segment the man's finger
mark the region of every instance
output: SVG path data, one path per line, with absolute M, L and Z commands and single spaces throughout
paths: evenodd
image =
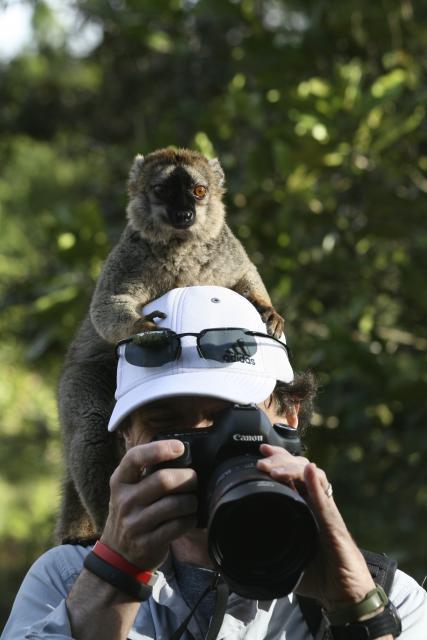
M 265 443 L 264 443 L 260 445 L 260 451 L 263 455 L 267 456 L 271 456 L 275 454 L 283 455 L 284 457 L 289 458 L 294 458 L 294 456 L 289 452 L 281 447 L 272 445 Z
M 340 530 L 347 531 L 346 527 L 332 496 L 327 494 L 328 484 L 325 474 L 320 475 L 319 471 L 314 463 L 308 463 L 304 470 L 304 477 L 308 492 L 308 498 L 311 505 L 320 529 L 329 530 Z
M 142 548 L 144 543 L 148 548 L 152 546 L 160 547 L 164 545 L 169 545 L 172 541 L 186 533 L 196 526 L 197 519 L 195 515 L 189 515 L 170 520 L 164 523 L 148 534 L 142 534 L 142 537 L 145 542 L 140 544 Z
M 167 440 L 158 441 L 132 447 L 125 455 L 111 478 L 112 483 L 119 483 L 130 484 L 137 483 L 141 478 L 145 468 L 175 459 L 184 453 L 184 446 L 181 441 L 172 439 L 165 439 Z
M 133 514 L 133 520 L 128 520 L 127 528 L 128 534 L 135 536 L 144 533 L 150 533 L 160 526 L 169 521 L 178 519 L 189 516 L 196 517 L 198 503 L 197 498 L 194 494 L 185 494 L 183 495 L 170 495 L 165 497 L 144 508 L 144 514 L 142 518 L 139 513 Z
M 195 493 L 197 489 L 197 474 L 193 469 L 187 468 L 169 469 L 165 468 L 148 475 L 144 479 L 142 484 L 134 483 L 132 487 L 127 487 L 128 490 L 131 489 L 133 493 L 128 493 L 128 507 L 133 508 L 137 508 L 146 507 L 166 495 L 181 493 Z

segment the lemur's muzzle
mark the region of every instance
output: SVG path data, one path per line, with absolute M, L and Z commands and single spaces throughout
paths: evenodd
M 173 226 L 180 229 L 187 228 L 193 225 L 195 221 L 195 212 L 188 210 L 178 211 L 173 213 L 169 215 L 170 221 Z

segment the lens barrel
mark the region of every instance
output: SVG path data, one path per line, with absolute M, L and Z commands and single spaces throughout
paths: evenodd
M 249 599 L 270 600 L 287 595 L 295 588 L 306 566 L 316 552 L 318 536 L 317 524 L 311 511 L 302 497 L 289 487 L 274 480 L 256 468 L 257 457 L 245 455 L 226 460 L 216 468 L 210 480 L 207 494 L 209 518 L 208 525 L 208 548 L 212 560 L 234 592 Z

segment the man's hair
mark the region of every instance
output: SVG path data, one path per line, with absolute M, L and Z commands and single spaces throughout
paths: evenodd
M 292 409 L 295 402 L 300 402 L 298 432 L 301 439 L 308 429 L 313 412 L 313 402 L 317 392 L 318 386 L 314 374 L 310 371 L 295 373 L 294 381 L 287 383 L 278 380 L 272 394 L 272 401 L 275 403 L 277 411 L 280 415 L 284 415 L 287 409 Z

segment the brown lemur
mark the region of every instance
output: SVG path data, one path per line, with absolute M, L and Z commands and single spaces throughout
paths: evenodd
M 259 274 L 242 247 L 225 222 L 224 193 L 224 173 L 217 159 L 209 160 L 197 152 L 185 149 L 162 149 L 145 156 L 137 155 L 131 168 L 128 183 L 129 201 L 127 209 L 128 223 L 118 243 L 107 258 L 93 294 L 90 309 L 68 351 L 59 386 L 59 414 L 62 427 L 65 469 L 61 510 L 57 522 L 56 535 L 59 540 L 92 536 L 102 531 L 108 509 L 109 495 L 109 479 L 123 454 L 120 437 L 107 431 L 107 426 L 114 404 L 116 363 L 115 344 L 120 340 L 147 328 L 153 328 L 156 314 L 142 318 L 142 309 L 147 303 L 174 288 L 196 284 L 213 284 L 228 287 L 248 298 L 259 310 L 270 334 L 278 336 L 282 333 L 284 322 L 273 306 Z

